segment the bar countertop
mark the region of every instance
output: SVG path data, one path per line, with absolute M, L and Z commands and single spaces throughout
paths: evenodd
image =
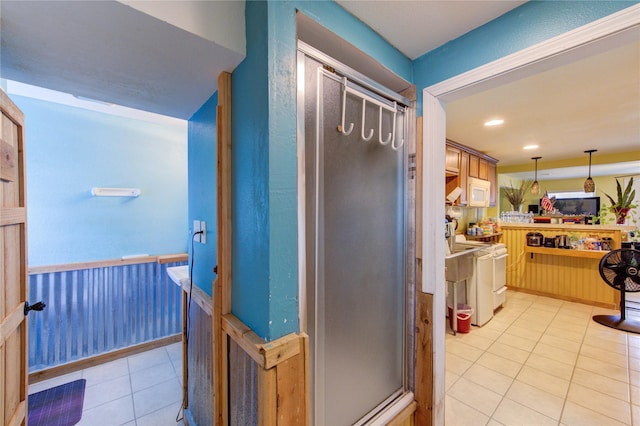
M 569 231 L 589 231 L 593 232 L 608 231 L 621 231 L 626 232 L 635 230 L 636 228 L 632 226 L 620 225 L 587 225 L 568 223 L 559 224 L 525 223 L 504 223 L 505 222 L 499 224 L 502 229 L 520 229 L 543 230 L 554 230 L 561 229 Z

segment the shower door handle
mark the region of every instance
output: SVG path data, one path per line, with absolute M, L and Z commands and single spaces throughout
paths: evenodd
M 45 303 L 41 301 L 33 304 L 34 305 L 30 305 L 28 301 L 26 301 L 24 307 L 24 315 L 27 316 L 30 311 L 42 311 L 45 307 L 46 309 L 46 305 Z

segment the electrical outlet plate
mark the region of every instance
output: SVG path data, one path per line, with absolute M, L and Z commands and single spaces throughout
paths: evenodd
M 200 221 L 198 220 L 194 220 L 193 223 L 193 238 L 195 242 L 200 242 L 200 235 L 202 234 L 198 234 L 196 233 L 200 231 Z
M 206 221 L 194 220 L 193 223 L 194 241 L 202 244 L 206 244 Z M 202 231 L 202 234 L 199 234 L 195 235 L 196 233 Z

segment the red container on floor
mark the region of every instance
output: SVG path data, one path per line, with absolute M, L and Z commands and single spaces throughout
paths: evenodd
M 469 333 L 471 326 L 471 316 L 473 313 L 473 308 L 465 304 L 458 304 L 457 309 L 457 332 L 462 333 Z M 453 307 L 448 305 L 448 309 L 449 323 L 452 330 L 453 328 Z

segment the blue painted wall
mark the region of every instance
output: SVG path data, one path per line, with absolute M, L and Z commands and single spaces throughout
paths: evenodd
M 295 12 L 299 10 L 373 57 L 405 79 L 416 83 L 421 104 L 421 90 L 425 87 L 598 19 L 629 6 L 633 2 L 530 2 L 491 22 L 411 62 L 377 34 L 334 2 L 312 1 L 253 1 L 246 4 L 247 34 L 247 59 L 233 72 L 233 209 L 234 213 L 233 256 L 233 312 L 262 338 L 272 340 L 298 330 L 298 318 L 296 172 L 296 113 Z
M 28 243 L 29 266 L 36 266 L 113 259 L 128 255 L 145 254 L 154 255 L 187 252 L 186 224 L 187 214 L 187 150 L 186 125 L 159 124 L 111 115 L 20 96 L 10 96 L 25 115 L 25 129 L 27 161 Z M 139 198 L 93 197 L 89 191 L 95 186 L 108 187 L 138 187 L 143 192 Z
M 232 73 L 232 200 L 233 246 L 232 259 L 233 265 L 232 312 L 260 336 L 268 341 L 271 336 L 269 318 L 270 301 L 269 192 L 269 121 L 268 85 L 267 6 L 265 2 L 247 2 L 245 10 L 246 20 L 246 58 Z
M 208 294 L 212 296 L 212 285 L 215 275 L 213 271 L 217 258 L 217 197 L 216 188 L 217 184 L 216 169 L 217 164 L 216 141 L 216 110 L 218 102 L 218 96 L 217 92 L 189 119 L 188 128 L 188 210 L 189 248 L 190 260 L 193 260 L 193 272 L 192 281 Z M 205 220 L 207 225 L 206 244 L 197 243 L 191 244 L 191 240 L 193 236 L 193 220 Z
M 423 55 L 415 60 L 413 73 L 418 95 L 418 116 L 422 111 L 422 89 L 531 46 L 574 29 L 638 3 L 637 1 L 530 1 L 486 24 Z
M 411 79 L 411 62 L 374 32 L 335 3 L 318 1 L 279 1 L 273 2 L 254 1 L 246 3 L 247 57 L 234 71 L 232 80 L 233 98 L 232 150 L 233 172 L 233 273 L 232 312 L 265 340 L 272 340 L 298 330 L 297 198 L 296 145 L 296 10 L 300 10 L 372 56 L 407 79 Z

